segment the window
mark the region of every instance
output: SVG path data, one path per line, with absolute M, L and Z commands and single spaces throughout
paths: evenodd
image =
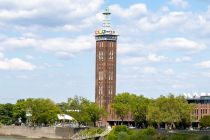
M 99 60 L 103 59 L 103 54 L 104 56 L 103 52 L 104 51 L 99 51 Z
M 113 72 L 109 72 L 109 75 L 108 80 L 113 80 Z
M 110 50 L 109 55 L 109 59 L 113 59 L 114 56 L 113 51 L 114 50 Z
M 99 71 L 99 80 L 103 80 L 103 71 Z

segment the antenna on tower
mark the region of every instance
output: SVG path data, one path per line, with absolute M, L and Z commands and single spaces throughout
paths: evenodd
M 103 25 L 104 28 L 111 28 L 110 18 L 111 12 L 110 14 L 109 8 L 106 8 L 104 12 L 103 13 L 104 16 Z

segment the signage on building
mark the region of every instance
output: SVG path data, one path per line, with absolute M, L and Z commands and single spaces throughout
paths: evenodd
M 115 31 L 111 30 L 107 30 L 101 29 L 96 31 L 95 30 L 95 35 L 115 35 Z

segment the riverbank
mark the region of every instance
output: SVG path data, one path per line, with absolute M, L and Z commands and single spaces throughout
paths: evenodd
M 80 130 L 81 130 L 81 128 L 77 128 L 61 127 L 35 127 L 17 126 L 1 126 L 0 129 L 0 135 L 5 136 L 20 136 L 30 138 L 41 138 L 58 139 L 69 139 L 76 133 Z

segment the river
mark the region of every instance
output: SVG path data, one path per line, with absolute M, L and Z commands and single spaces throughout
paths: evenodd
M 21 137 L 9 136 L 0 136 L 0 140 L 52 140 L 50 139 L 44 138 L 38 139 L 34 139 Z M 57 139 L 52 139 L 55 140 Z

